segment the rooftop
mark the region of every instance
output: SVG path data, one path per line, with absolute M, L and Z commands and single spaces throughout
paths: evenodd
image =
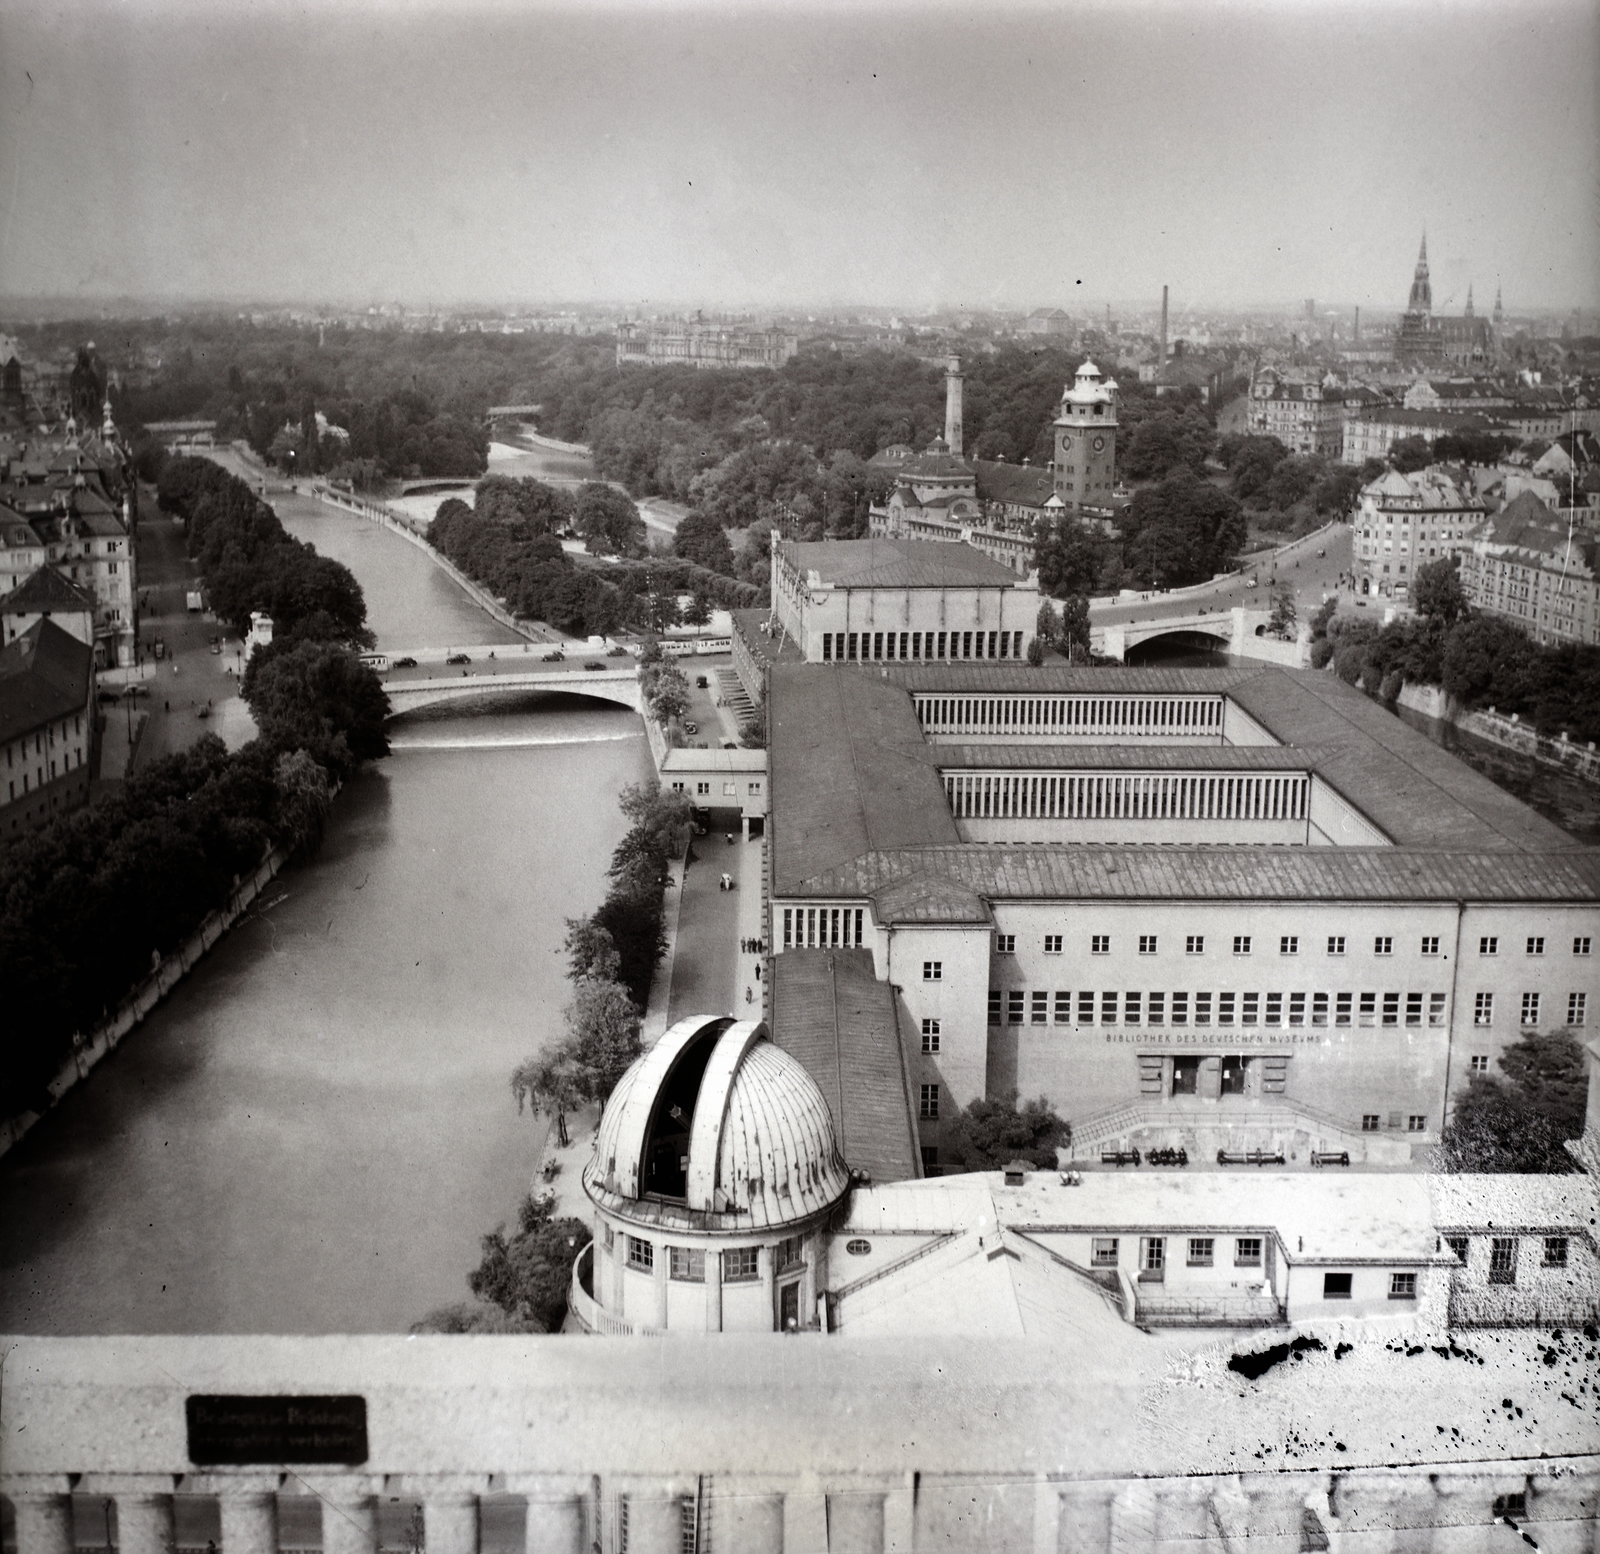
M 1017 573 L 966 544 L 877 538 L 839 541 L 804 542 L 782 541 L 777 547 L 782 558 L 804 578 L 814 574 L 823 586 L 861 588 L 1015 587 L 1019 581 Z
M 46 617 L 0 649 L 0 742 L 10 741 L 54 720 L 86 710 L 93 681 L 93 651 Z
M 8 594 L 0 598 L 0 615 L 14 614 L 93 613 L 95 606 L 91 598 L 52 567 L 45 566 L 37 569 Z

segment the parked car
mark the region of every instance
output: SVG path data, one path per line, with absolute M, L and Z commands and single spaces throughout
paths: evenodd
M 586 661 L 583 666 L 585 671 L 604 671 L 605 667 L 604 663 L 599 661 Z
M 559 649 L 555 649 L 542 655 L 542 661 L 549 662 L 563 662 L 565 659 L 565 654 Z
M 694 721 L 684 720 L 683 727 L 687 734 L 692 736 L 698 734 L 698 726 Z
M 1259 587 L 1259 580 L 1253 577 L 1246 581 L 1245 586 L 1248 589 L 1255 589 Z
M 628 650 L 620 644 L 615 644 L 607 650 L 607 657 L 613 658 L 626 656 Z
M 464 653 L 458 653 L 447 656 L 445 663 L 452 666 L 467 664 L 471 662 L 470 656 Z
M 709 687 L 708 677 L 704 675 L 698 675 L 696 681 L 697 688 L 705 689 Z
M 417 661 L 414 657 L 408 656 L 404 656 L 393 660 L 391 667 L 395 669 L 399 669 L 412 668 L 417 666 Z

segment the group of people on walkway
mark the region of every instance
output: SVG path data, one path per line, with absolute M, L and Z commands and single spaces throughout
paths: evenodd
M 741 940 L 741 952 L 749 954 L 765 954 L 765 943 L 764 939 L 746 937 Z

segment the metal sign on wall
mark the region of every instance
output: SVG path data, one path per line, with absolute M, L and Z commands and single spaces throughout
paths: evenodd
M 198 1465 L 330 1464 L 359 1465 L 368 1459 L 365 1399 L 361 1396 L 229 1395 L 190 1395 L 185 1402 L 189 1460 Z

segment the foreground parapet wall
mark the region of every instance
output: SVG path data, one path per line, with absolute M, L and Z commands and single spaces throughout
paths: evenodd
M 393 1337 L 7 1340 L 0 1487 L 13 1506 L 18 1554 L 55 1554 L 114 1541 L 119 1554 L 162 1554 L 215 1541 L 223 1554 L 270 1554 L 289 1547 L 357 1554 L 406 1543 L 395 1515 L 420 1502 L 427 1554 L 478 1554 L 480 1548 L 579 1551 L 777 1550 L 1227 1548 L 1248 1534 L 1251 1549 L 1341 1546 L 1354 1549 L 1483 1548 L 1514 1534 L 1495 1519 L 1508 1516 L 1548 1550 L 1592 1549 L 1599 1476 L 1592 1409 L 1569 1408 L 1536 1389 L 1537 1341 L 1475 1337 L 1473 1357 L 1436 1358 L 1405 1342 L 1360 1341 L 1372 1352 L 1359 1374 L 1324 1350 L 1247 1377 L 1195 1351 L 1130 1330 L 1128 1352 L 1073 1341 L 860 1341 L 824 1336 L 650 1340 Z M 330 1398 L 294 1450 L 335 1460 L 256 1461 L 273 1436 L 239 1426 L 255 1403 L 191 1436 L 192 1398 L 272 1398 Z M 1278 1448 L 1257 1458 L 1235 1424 L 1242 1418 Z M 246 1460 L 197 1463 L 189 1452 L 199 1449 Z M 1467 1425 L 1436 1436 L 1433 1416 Z

